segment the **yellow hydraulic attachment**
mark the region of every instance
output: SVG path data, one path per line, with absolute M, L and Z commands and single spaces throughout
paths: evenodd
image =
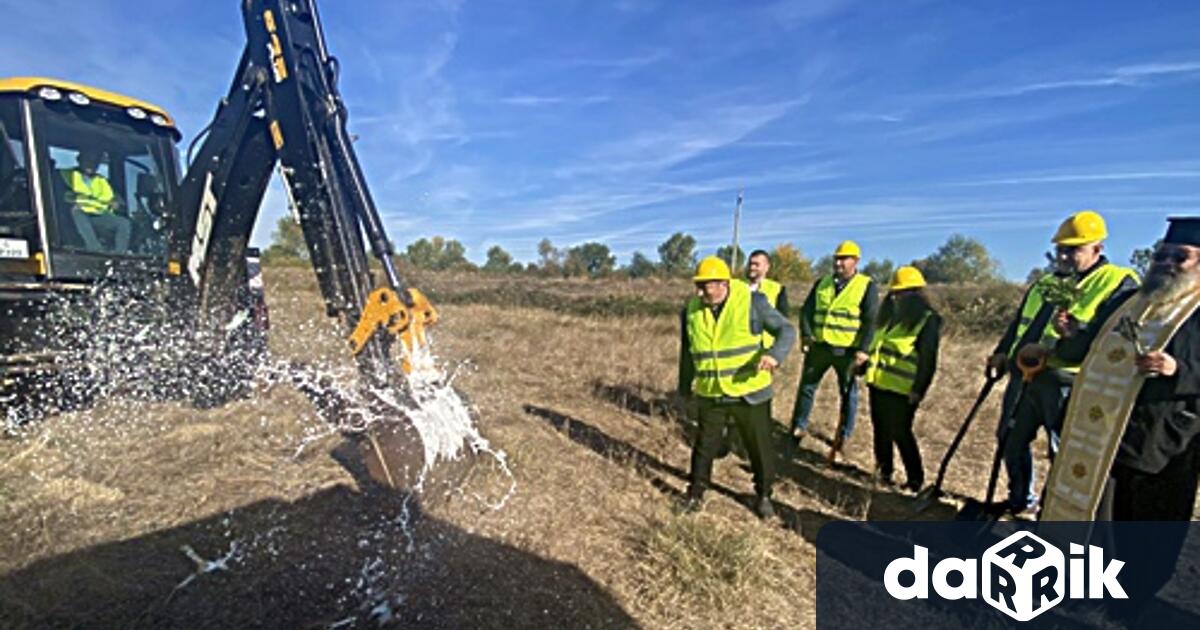
M 424 329 L 438 322 L 438 314 L 426 296 L 416 288 L 409 288 L 408 292 L 413 305 L 409 308 L 390 287 L 381 287 L 371 292 L 357 325 L 350 338 L 353 353 L 358 354 L 377 330 L 382 327 L 395 337 L 400 339 L 406 347 L 401 367 L 407 375 L 413 368 L 412 358 L 418 356 L 416 351 L 425 349 L 428 344 Z

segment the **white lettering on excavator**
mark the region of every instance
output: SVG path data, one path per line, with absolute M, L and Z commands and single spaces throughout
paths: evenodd
M 200 270 L 206 257 L 217 204 L 217 200 L 212 191 L 212 173 L 209 171 L 206 178 L 188 265 L 189 272 L 195 284 L 199 287 L 200 281 Z

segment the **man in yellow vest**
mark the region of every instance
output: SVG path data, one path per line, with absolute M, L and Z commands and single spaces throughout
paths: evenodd
M 805 353 L 798 393 L 792 417 L 792 434 L 797 446 L 806 435 L 816 391 L 823 376 L 832 367 L 836 373 L 840 397 L 840 421 L 828 458 L 831 464 L 853 432 L 858 400 L 857 373 L 867 362 L 874 333 L 877 304 L 877 290 L 870 277 L 856 271 L 862 252 L 854 241 L 843 241 L 834 252 L 834 272 L 821 277 L 807 296 L 801 311 L 801 347 Z
M 1137 371 L 1146 378 L 1128 381 L 1128 387 L 1137 387 L 1095 515 L 1097 521 L 1191 521 L 1197 494 L 1197 474 L 1200 469 L 1200 309 L 1194 308 L 1196 292 L 1200 292 L 1200 217 L 1171 218 L 1166 235 L 1155 250 L 1143 286 L 1138 290 L 1124 290 L 1110 297 L 1087 324 L 1072 320 L 1057 328 L 1064 338 L 1054 350 L 1053 358 L 1074 365 L 1093 360 L 1090 354 L 1098 351 L 1105 365 L 1113 362 L 1112 350 L 1097 350 L 1099 334 L 1114 316 L 1143 321 L 1137 312 L 1122 309 L 1127 306 L 1137 308 L 1138 297 L 1183 309 L 1190 301 L 1194 310 L 1180 310 L 1176 322 L 1153 320 L 1141 323 L 1153 339 L 1153 327 L 1165 328 L 1170 337 L 1159 350 L 1131 347 Z M 1151 553 L 1152 560 L 1142 563 L 1131 579 L 1121 578 L 1132 601 L 1153 595 L 1171 578 L 1188 531 L 1182 523 L 1178 526 L 1158 526 L 1154 546 L 1131 540 L 1134 551 L 1122 551 L 1122 537 L 1116 538 L 1116 557 L 1129 557 L 1128 553 Z M 1107 385 L 1104 393 L 1111 398 L 1126 399 L 1119 385 Z M 1094 452 L 1095 442 L 1087 440 L 1087 452 Z M 1130 623 L 1127 627 L 1143 627 L 1145 623 Z M 1073 408 L 1086 400 L 1071 402 Z
M 698 428 L 693 445 L 690 480 L 684 504 L 685 510 L 694 511 L 701 507 L 703 494 L 710 484 L 713 461 L 722 444 L 727 423 L 734 423 L 748 451 L 757 499 L 754 508 L 759 518 L 771 518 L 775 513 L 770 499 L 774 473 L 774 450 L 770 444 L 771 426 L 769 402 L 773 394 L 772 373 L 786 358 L 795 340 L 795 331 L 783 315 L 774 309 L 763 295 L 753 292 L 741 279 L 732 279 L 727 263 L 715 256 L 701 261 L 694 276 L 697 294 L 689 300 L 683 315 L 683 332 L 680 355 L 679 395 L 695 395 Z M 775 344 L 768 350 L 761 345 L 764 331 L 775 336 Z
M 1099 306 L 1117 291 L 1135 289 L 1138 284 L 1137 274 L 1131 269 L 1112 264 L 1103 254 L 1103 241 L 1109 236 L 1103 218 L 1096 211 L 1084 210 L 1064 220 L 1054 236 L 1056 271 L 1041 278 L 1029 288 L 1015 317 L 987 362 L 996 370 L 1008 366 L 1009 383 L 1005 393 L 1002 416 L 997 436 L 1003 445 L 1003 456 L 1009 484 L 1006 508 L 1017 515 L 1034 516 L 1038 509 L 1031 446 L 1040 426 L 1047 431 L 1051 458 L 1056 454 L 1062 418 L 1079 363 L 1055 359 L 1027 385 L 1023 386 L 1014 359 L 1023 348 L 1034 343 L 1052 349 L 1060 338 L 1055 328 L 1071 321 L 1086 325 L 1094 316 Z M 1066 289 L 1075 293 L 1069 307 L 1053 303 L 1050 298 Z
M 77 154 L 77 167 L 58 172 L 66 186 L 68 203 L 72 206 L 71 216 L 74 224 L 89 251 L 102 252 L 107 250 L 97 236 L 97 230 L 109 233 L 113 244 L 111 251 L 125 254 L 128 250 L 132 226 L 129 219 L 115 214 L 121 204 L 108 179 L 98 172 L 99 167 L 106 159 L 102 152 L 92 149 L 83 149 Z
M 751 290 L 763 294 L 771 305 L 774 308 L 786 317 L 789 311 L 789 304 L 786 289 L 784 285 L 768 277 L 770 270 L 770 256 L 765 250 L 760 249 L 752 251 L 747 261 L 747 282 Z M 764 335 L 764 346 L 770 348 L 773 343 L 774 339 L 769 333 Z

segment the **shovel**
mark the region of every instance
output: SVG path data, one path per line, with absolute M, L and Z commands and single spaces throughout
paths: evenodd
M 949 464 L 969 429 L 975 417 L 997 382 L 1003 378 L 1003 371 L 989 366 L 985 372 L 986 380 L 980 392 L 958 431 L 949 446 L 940 464 L 935 483 L 923 490 L 916 496 L 917 504 L 914 511 L 920 513 L 932 506 L 943 494 L 942 487 Z
M 1046 366 L 1046 356 L 1028 357 L 1018 353 L 1017 366 L 1021 373 L 1022 380 L 1018 394 L 1005 420 L 1005 429 L 996 447 L 984 502 L 980 502 L 973 499 L 968 499 L 955 518 L 960 521 L 988 521 L 996 519 L 1004 513 L 1005 505 L 997 506 L 994 501 L 1000 467 L 1006 442 L 1011 431 L 1011 426 L 1015 419 L 1015 415 L 1030 383 Z

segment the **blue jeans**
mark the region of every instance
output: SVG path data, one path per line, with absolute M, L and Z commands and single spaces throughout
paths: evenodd
M 1052 462 L 1057 452 L 1063 418 L 1071 390 L 1072 379 L 1068 373 L 1046 370 L 1034 378 L 1021 393 L 1020 375 L 1010 373 L 1010 380 L 1005 392 L 1004 413 L 997 435 L 1004 435 L 1008 423 L 1007 436 L 1004 440 L 1003 458 L 1009 481 L 1007 501 L 1012 509 L 1019 510 L 1038 505 L 1038 496 L 1035 492 L 1035 476 L 1031 446 L 1040 428 L 1044 428 L 1048 437 L 1048 457 Z
M 853 431 L 857 412 L 858 396 L 857 378 L 854 371 L 855 348 L 834 348 L 825 344 L 814 344 L 804 358 L 798 394 L 793 412 L 792 429 L 807 429 L 817 389 L 826 372 L 832 367 L 837 377 L 840 399 L 839 436 L 843 442 L 848 441 Z

